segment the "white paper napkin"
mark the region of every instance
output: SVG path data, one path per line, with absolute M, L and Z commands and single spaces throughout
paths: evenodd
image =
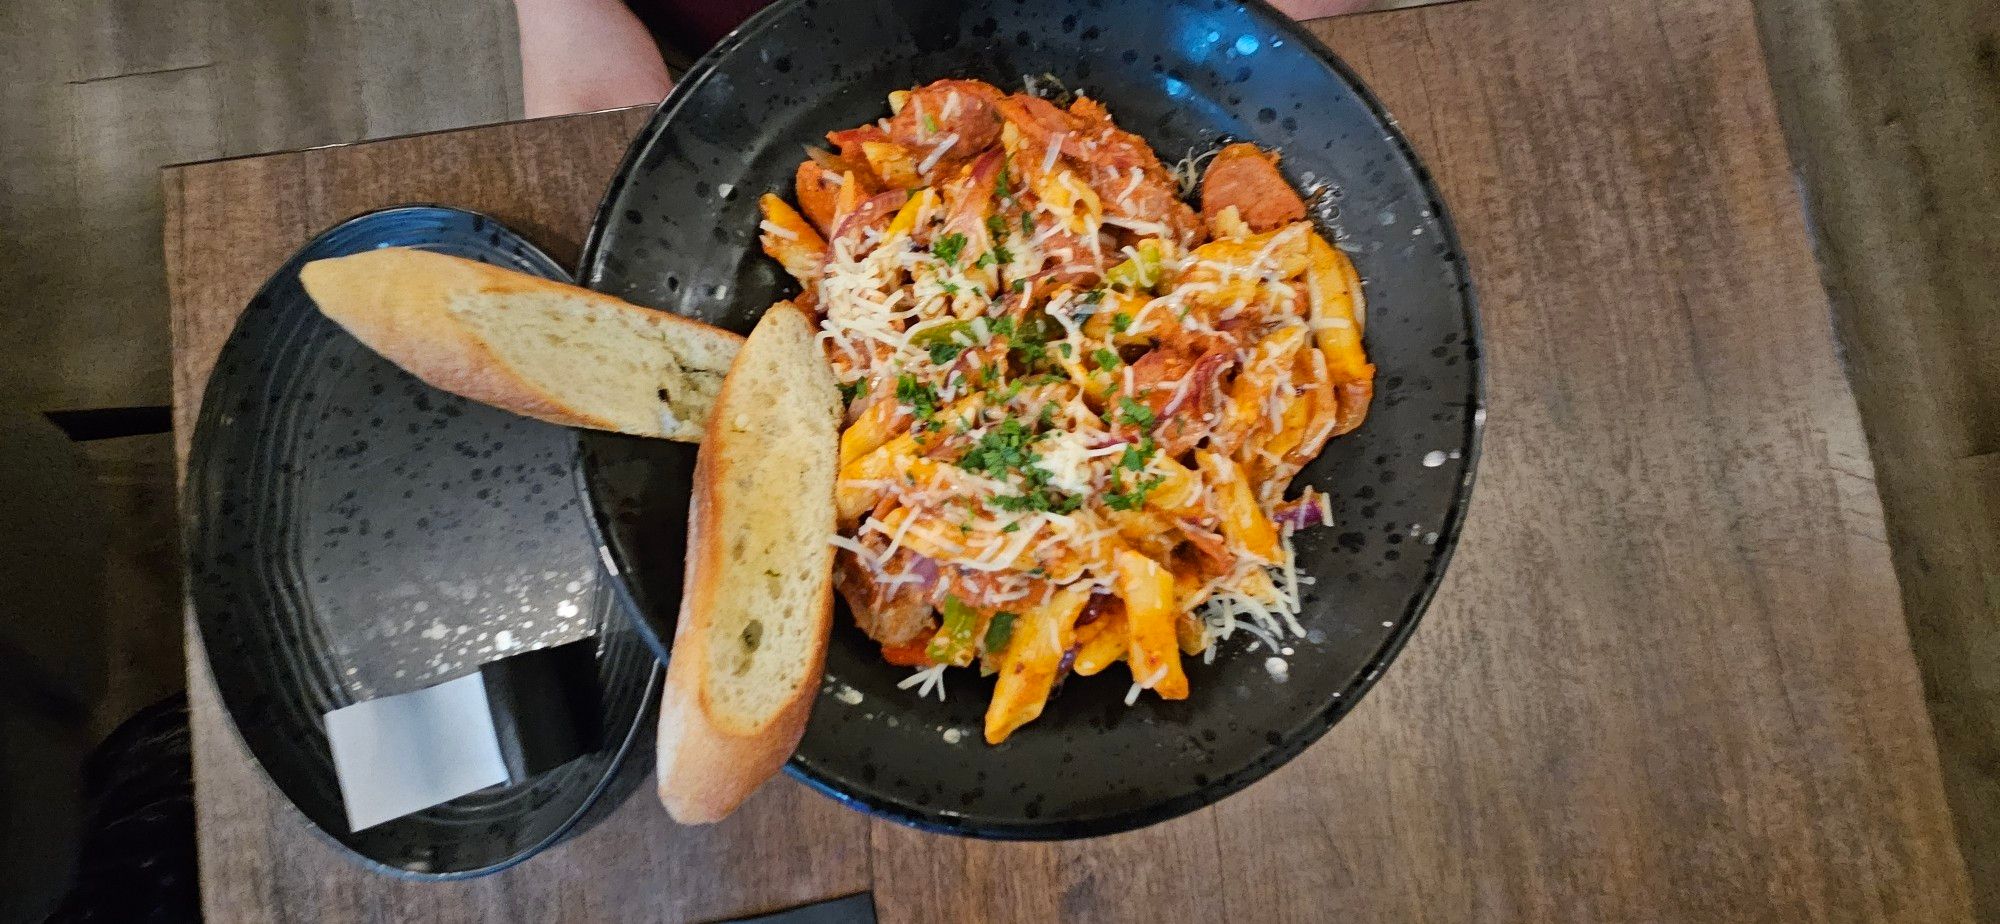
M 327 713 L 324 718 L 336 774 L 352 832 L 361 830 L 509 780 L 481 675 L 476 673 L 417 691 L 362 702 Z

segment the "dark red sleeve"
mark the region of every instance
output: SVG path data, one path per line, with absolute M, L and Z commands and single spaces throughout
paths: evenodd
M 672 51 L 689 60 L 698 57 L 750 16 L 768 4 L 770 0 L 626 0 L 627 4 L 647 27 L 664 49 Z

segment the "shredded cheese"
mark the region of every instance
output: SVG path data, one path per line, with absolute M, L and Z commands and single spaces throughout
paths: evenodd
M 869 550 L 858 542 L 848 537 L 837 534 L 829 537 L 829 543 L 837 548 L 843 549 L 853 553 L 861 562 L 872 570 L 879 573 L 882 569 L 883 560 L 878 558 Z
M 918 670 L 897 684 L 898 689 L 909 689 L 915 686 L 918 699 L 927 698 L 929 693 L 935 689 L 939 702 L 944 702 L 946 698 L 944 679 L 944 671 L 949 668 L 950 664 L 938 664 Z
M 996 146 L 1012 156 L 1019 197 L 968 204 L 969 172 L 956 167 L 996 148 L 969 151 L 955 121 L 972 101 L 948 85 L 900 96 L 897 132 L 923 185 L 903 209 L 855 211 L 852 193 L 805 285 L 821 315 L 816 334 L 840 382 L 901 413 L 867 418 L 869 445 L 898 441 L 892 458 L 838 480 L 838 490 L 871 512 L 830 540 L 844 567 L 865 569 L 876 582 L 943 606 L 953 596 L 983 612 L 1050 602 L 1058 592 L 1114 592 L 1114 551 L 1129 548 L 1160 559 L 1188 582 L 1182 560 L 1192 549 L 1221 564 L 1178 603 L 1197 618 L 1204 660 L 1236 634 L 1279 655 L 1285 640 L 1303 634 L 1301 589 L 1313 582 L 1298 571 L 1293 532 L 1303 519 L 1331 523 L 1331 505 L 1309 487 L 1281 524 L 1277 562 L 1255 559 L 1229 530 L 1212 531 L 1224 503 L 1189 451 L 1224 451 L 1250 470 L 1253 503 L 1272 518 L 1299 460 L 1285 461 L 1273 439 L 1298 422 L 1301 403 L 1329 386 L 1327 359 L 1312 341 L 1319 332 L 1359 327 L 1359 318 L 1327 317 L 1297 269 L 1303 222 L 1253 244 L 1240 222 L 1203 247 L 1199 228 L 1179 233 L 1150 205 L 1158 164 L 1132 158 L 1129 144 L 1111 129 L 1049 134 L 1038 154 L 1022 126 L 1004 123 Z M 1133 351 L 1161 348 L 1235 356 L 1234 375 L 1167 377 Z M 1108 262 L 1159 263 L 1161 274 L 1151 293 L 1111 292 L 1101 281 Z M 797 254 L 804 230 L 767 220 L 759 225 L 767 250 Z M 943 698 L 946 665 L 911 672 L 898 686 Z M 1330 414 L 1308 413 L 1309 430 L 1285 446 L 1317 446 L 1329 435 Z M 1052 619 L 1017 626 L 1036 642 L 1059 650 L 1062 632 Z M 1230 401 L 1227 427 L 1199 404 L 1208 386 L 1224 386 Z M 1128 704 L 1166 679 L 1167 665 L 1156 663 L 1126 691 Z M 1149 431 L 1174 419 L 1140 460 L 1128 427 Z M 1208 153 L 1184 159 L 1172 174 L 1188 184 Z M 851 413 L 869 406 L 850 393 Z
M 952 133 L 945 136 L 941 142 L 930 151 L 917 168 L 919 175 L 928 175 L 937 162 L 958 142 L 959 138 L 958 134 Z

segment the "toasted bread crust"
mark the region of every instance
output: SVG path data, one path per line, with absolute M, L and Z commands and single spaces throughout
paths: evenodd
M 715 629 L 710 616 L 719 595 L 730 592 L 735 574 L 713 526 L 721 517 L 771 515 L 755 506 L 782 502 L 785 516 L 823 518 L 827 536 L 834 535 L 836 514 L 831 490 L 824 498 L 801 497 L 795 484 L 788 492 L 738 497 L 731 487 L 731 459 L 767 449 L 752 436 L 724 426 L 711 426 L 697 461 L 690 510 L 686 565 L 686 583 L 663 695 L 658 738 L 658 787 L 660 800 L 677 821 L 687 824 L 713 823 L 727 816 L 788 761 L 803 733 L 819 687 L 832 615 L 831 546 L 827 548 L 825 569 L 807 607 L 785 617 L 810 620 L 812 642 L 802 654 L 811 664 L 779 708 L 751 727 L 738 728 L 719 717 L 711 700 L 709 636 Z M 724 381 L 714 413 L 728 413 L 736 395 L 745 388 L 740 360 Z M 830 435 L 838 432 L 838 397 L 828 402 Z M 837 442 L 827 441 L 825 465 L 837 464 Z M 770 310 L 800 312 L 786 302 Z M 823 362 L 815 347 L 812 361 Z
M 643 318 L 645 323 L 668 330 L 683 329 L 688 337 L 741 339 L 735 335 L 674 314 L 633 305 L 601 293 L 452 256 L 403 248 L 386 248 L 308 263 L 300 270 L 300 281 L 322 311 L 365 345 L 431 386 L 521 415 L 563 425 L 606 430 L 622 430 L 614 421 L 571 405 L 512 371 L 466 324 L 453 316 L 448 307 L 454 295 L 473 292 L 495 294 L 550 292 L 585 298 Z M 634 434 L 695 442 L 701 438 L 701 421 L 686 421 L 672 432 L 658 430 Z

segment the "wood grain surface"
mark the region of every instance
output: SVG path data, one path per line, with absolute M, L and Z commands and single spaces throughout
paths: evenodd
M 1963 920 L 1968 898 L 1852 395 L 1842 376 L 1748 9 L 1722 0 L 1480 0 L 1314 25 L 1399 116 L 1451 205 L 1480 286 L 1491 368 L 1488 434 L 1479 487 L 1457 560 L 1414 642 L 1360 709 L 1284 770 L 1216 807 L 1138 832 L 1079 843 L 995 844 L 928 835 L 865 819 L 786 781 L 767 787 L 735 818 L 709 829 L 674 828 L 649 798 L 635 798 L 601 826 L 516 870 L 466 884 L 414 886 L 360 872 L 314 838 L 248 762 L 191 647 L 205 905 L 213 919 L 679 920 L 720 917 L 872 888 L 883 921 Z M 253 287 L 311 232 L 357 210 L 416 199 L 487 210 L 570 260 L 607 174 L 644 113 L 620 112 L 182 168 L 168 174 L 168 260 L 175 301 L 177 414 L 189 424 L 213 354 Z
M 1866 428 L 1908 621 L 1937 734 L 1947 792 L 1982 920 L 2000 921 L 2000 670 L 2000 427 L 2000 222 L 2000 37 L 2000 5 L 1988 0 L 1935 0 L 1910 8 L 1854 0 L 1758 0 L 1756 7 L 1788 138 L 1817 222 L 1819 251 L 1854 389 Z

